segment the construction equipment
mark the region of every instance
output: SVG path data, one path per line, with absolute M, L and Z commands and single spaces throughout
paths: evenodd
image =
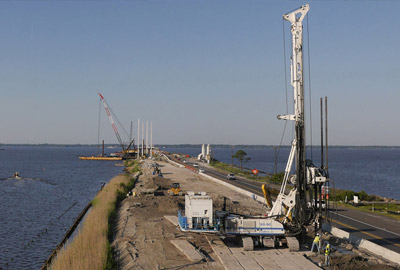
M 106 113 L 110 123 L 111 123 L 113 129 L 119 143 L 122 149 L 122 153 L 123 159 L 131 157 L 133 158 L 136 153 L 136 150 L 132 149 L 130 149 L 132 145 L 134 148 L 134 139 L 130 139 L 130 142 L 128 146 L 125 146 L 125 145 L 122 140 L 114 121 L 112 116 L 110 107 L 109 106 L 101 93 L 98 93 L 104 106 Z
M 318 168 L 314 166 L 310 160 L 306 160 L 305 133 L 303 61 L 303 29 L 302 22 L 309 10 L 309 5 L 307 4 L 291 12 L 283 15 L 283 19 L 291 22 L 292 44 L 291 71 L 291 83 L 294 93 L 294 114 L 290 115 L 279 115 L 278 119 L 295 121 L 295 137 L 293 141 L 280 191 L 272 207 L 266 214 L 267 218 L 235 216 L 229 215 L 225 217 L 226 234 L 238 234 L 242 237 L 243 245 L 246 250 L 252 250 L 255 245 L 273 246 L 285 244 L 286 243 L 291 251 L 295 251 L 299 249 L 299 243 L 296 237 L 301 238 L 300 236 L 305 232 L 305 227 L 309 225 L 320 227 L 321 217 L 317 210 L 317 199 L 320 198 L 321 185 L 328 181 L 328 172 L 322 167 Z M 267 190 L 264 185 L 263 190 L 267 204 L 271 208 L 271 203 Z M 290 176 L 294 159 L 296 166 L 294 175 Z M 286 190 L 288 182 L 292 182 L 293 186 L 287 194 Z M 230 226 L 233 230 L 229 231 Z M 314 200 L 314 204 L 310 203 Z
M 304 108 L 304 89 L 303 66 L 303 43 L 302 22 L 309 9 L 308 3 L 294 11 L 284 15 L 283 18 L 291 23 L 292 43 L 291 72 L 291 83 L 294 93 L 294 115 L 278 115 L 278 119 L 295 121 L 295 137 L 293 141 L 280 192 L 269 214 L 271 216 L 284 217 L 283 222 L 286 226 L 288 231 L 294 235 L 300 235 L 308 225 L 315 224 L 320 227 L 320 217 L 316 209 L 318 194 L 321 190 L 321 185 L 329 181 L 327 171 L 322 167 L 318 168 L 313 165 L 311 161 L 306 159 L 305 125 Z M 284 193 L 288 182 L 291 182 L 294 186 L 288 195 Z M 295 175 L 289 176 L 294 158 L 296 161 Z M 310 203 L 314 200 L 315 203 Z
M 168 195 L 176 196 L 180 195 L 179 196 L 183 195 L 183 193 L 180 187 L 180 184 L 178 183 L 173 183 L 172 188 L 168 190 Z
M 266 203 L 269 209 L 273 208 L 272 207 L 272 204 L 270 192 L 267 186 L 265 185 L 267 184 L 263 184 L 262 187 L 262 189 Z
M 270 209 L 265 216 L 248 216 L 235 214 L 224 211 L 216 211 L 215 215 L 216 219 L 212 224 L 220 224 L 219 231 L 222 235 L 234 235 L 241 237 L 244 250 L 253 250 L 255 246 L 262 246 L 273 247 L 287 245 L 290 251 L 299 251 L 299 240 L 305 231 L 306 226 L 313 225 L 320 228 L 321 218 L 321 208 L 318 213 L 317 204 L 320 208 L 323 203 L 316 201 L 321 199 L 321 186 L 329 180 L 326 168 L 314 166 L 310 160 L 306 160 L 305 135 L 303 61 L 302 22 L 309 9 L 308 4 L 283 16 L 283 19 L 291 22 L 292 44 L 291 71 L 291 82 L 294 92 L 294 115 L 279 115 L 278 119 L 295 121 L 295 137 L 293 141 L 280 191 L 275 202 L 271 202 L 268 189 L 263 185 L 263 190 L 266 201 Z M 185 216 L 180 218 L 180 226 L 186 230 L 184 220 Z M 290 175 L 294 159 L 296 166 L 294 175 Z M 289 192 L 285 192 L 289 182 L 293 184 Z
M 299 249 L 299 243 L 296 237 L 301 238 L 306 226 L 313 225 L 320 228 L 321 217 L 316 208 L 318 195 L 321 190 L 321 185 L 328 181 L 327 173 L 322 167 L 318 168 L 314 166 L 310 160 L 306 160 L 305 134 L 303 62 L 303 43 L 302 22 L 309 10 L 308 4 L 287 14 L 283 15 L 283 19 L 291 22 L 292 44 L 291 71 L 291 83 L 294 93 L 294 115 L 278 115 L 278 119 L 295 121 L 295 137 L 293 140 L 281 188 L 276 200 L 271 207 L 271 201 L 267 189 L 263 185 L 263 190 L 266 201 L 270 209 L 266 214 L 266 219 L 242 217 L 233 218 L 232 221 L 237 220 L 234 224 L 238 224 L 241 228 L 240 234 L 243 240 L 243 245 L 246 250 L 252 250 L 254 245 L 275 246 L 279 243 L 280 244 L 286 243 L 291 251 L 295 251 Z M 290 175 L 294 159 L 296 166 L 294 175 Z M 288 182 L 292 182 L 293 186 L 287 194 L 286 190 Z M 310 202 L 314 200 L 314 204 Z

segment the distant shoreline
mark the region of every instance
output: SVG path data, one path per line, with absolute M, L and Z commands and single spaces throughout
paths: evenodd
M 41 144 L 0 144 L 0 148 L 5 146 L 18 147 L 24 146 L 45 147 L 98 147 L 100 144 L 52 144 L 45 143 Z M 276 147 L 279 145 L 269 145 L 237 144 L 209 144 L 214 148 L 231 148 L 232 146 L 236 148 L 267 148 Z M 374 148 L 396 148 L 400 149 L 400 146 L 380 145 L 365 145 L 361 146 L 353 145 L 329 145 L 329 148 L 353 148 L 357 149 Z M 158 144 L 154 147 L 160 147 L 160 150 L 165 147 L 172 148 L 197 148 L 201 149 L 202 144 Z M 119 147 L 120 146 L 116 143 L 112 144 L 105 144 L 106 147 L 111 146 Z M 312 148 L 320 149 L 320 145 L 313 145 Z M 282 148 L 290 148 L 290 145 L 281 145 Z M 311 148 L 311 146 L 307 146 L 307 148 Z

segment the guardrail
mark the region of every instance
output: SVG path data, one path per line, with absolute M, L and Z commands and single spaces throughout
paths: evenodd
M 167 160 L 169 162 L 175 165 L 176 166 L 183 168 L 186 166 L 183 166 L 183 165 L 176 162 L 170 159 L 167 155 L 163 154 L 162 154 Z

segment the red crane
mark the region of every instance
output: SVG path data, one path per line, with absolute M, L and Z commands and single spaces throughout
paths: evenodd
M 122 152 L 125 154 L 130 147 L 134 141 L 133 139 L 128 146 L 128 147 L 125 148 L 125 146 L 120 136 L 116 125 L 111 114 L 111 111 L 109 107 L 102 94 L 101 93 L 97 93 L 100 97 L 103 104 L 108 117 L 109 121 L 111 124 L 115 134 L 122 148 Z

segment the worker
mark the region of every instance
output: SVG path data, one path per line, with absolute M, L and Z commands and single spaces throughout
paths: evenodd
M 328 243 L 325 250 L 325 264 L 326 266 L 330 266 L 330 252 L 331 254 L 330 244 Z
M 319 254 L 320 252 L 320 237 L 318 232 L 313 241 L 313 242 L 311 250 L 312 253 L 315 245 L 316 246 Z

